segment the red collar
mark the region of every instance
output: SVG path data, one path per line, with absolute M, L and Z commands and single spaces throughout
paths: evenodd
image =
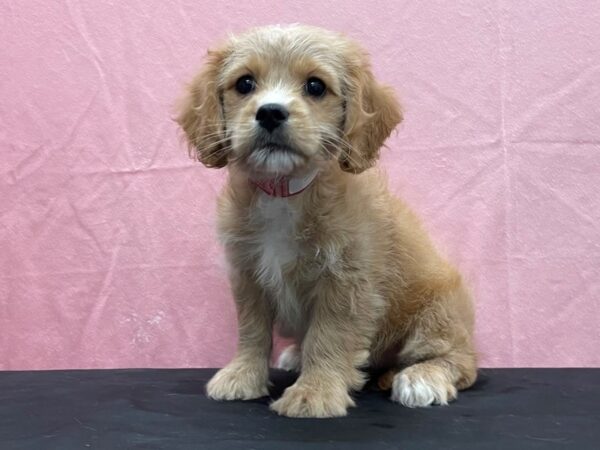
M 258 181 L 252 180 L 252 183 L 270 196 L 284 198 L 296 195 L 302 192 L 310 186 L 316 177 L 318 170 L 315 170 L 303 177 L 280 177 L 271 179 L 267 179 Z

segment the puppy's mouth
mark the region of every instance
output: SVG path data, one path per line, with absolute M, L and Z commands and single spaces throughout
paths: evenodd
M 280 143 L 274 142 L 267 142 L 267 143 L 257 146 L 254 151 L 262 151 L 270 153 L 288 153 L 297 155 L 302 156 L 300 152 L 292 147 L 288 145 Z
M 251 170 L 258 173 L 270 175 L 290 175 L 300 167 L 306 164 L 307 157 L 297 149 L 287 144 L 279 142 L 270 141 L 266 142 L 256 143 L 253 147 L 247 158 L 247 162 Z

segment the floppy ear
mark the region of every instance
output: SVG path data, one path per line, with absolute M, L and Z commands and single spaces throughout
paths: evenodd
M 354 48 L 347 63 L 348 77 L 346 84 L 346 114 L 344 130 L 345 140 L 349 145 L 342 149 L 339 161 L 341 168 L 346 172 L 359 173 L 374 165 L 379 155 L 379 150 L 392 131 L 402 121 L 402 112 L 391 88 L 380 84 L 375 80 L 370 67 L 367 56 L 362 50 Z
M 209 51 L 203 69 L 191 82 L 184 97 L 181 102 L 176 120 L 182 128 L 187 137 L 191 156 L 198 160 L 208 167 L 224 167 L 227 163 L 227 155 L 225 141 L 225 127 L 218 83 L 218 77 L 226 56 L 226 50 Z

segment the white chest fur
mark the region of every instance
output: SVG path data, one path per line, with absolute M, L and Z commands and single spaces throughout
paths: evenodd
M 261 193 L 253 212 L 253 221 L 256 225 L 252 248 L 253 256 L 256 265 L 255 274 L 258 282 L 268 294 L 277 311 L 278 320 L 284 333 L 288 330 L 293 333 L 303 321 L 302 307 L 289 275 L 300 256 L 300 245 L 297 236 L 299 213 L 294 207 L 290 199 L 272 197 Z
M 298 219 L 298 213 L 291 207 L 288 199 L 271 197 L 261 193 L 253 213 L 255 222 L 258 226 L 256 230 L 255 243 L 255 249 L 257 261 L 256 274 L 259 282 L 264 288 L 280 289 L 284 283 L 283 275 L 285 268 L 296 261 L 298 254 L 298 244 L 295 238 Z

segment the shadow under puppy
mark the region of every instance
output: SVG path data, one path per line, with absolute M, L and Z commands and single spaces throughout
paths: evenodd
M 472 342 L 473 314 L 470 296 L 458 272 L 438 254 L 413 212 L 388 192 L 384 178 L 373 166 L 384 142 L 403 117 L 391 90 L 375 81 L 366 53 L 356 43 L 339 34 L 312 27 L 295 25 L 257 28 L 230 40 L 218 50 L 209 52 L 203 69 L 190 85 L 177 119 L 187 136 L 192 153 L 208 167 L 229 167 L 229 177 L 218 203 L 218 232 L 226 252 L 239 323 L 239 340 L 236 355 L 207 385 L 207 395 L 218 400 L 251 399 L 267 395 L 268 371 L 274 326 L 297 342 L 282 353 L 277 366 L 301 372 L 298 379 L 270 407 L 279 414 L 294 417 L 342 417 L 354 403 L 349 392 L 361 389 L 366 377 L 360 369 L 366 366 L 390 368 L 379 384 L 390 389 L 392 400 L 411 407 L 446 404 L 476 380 L 476 356 Z

